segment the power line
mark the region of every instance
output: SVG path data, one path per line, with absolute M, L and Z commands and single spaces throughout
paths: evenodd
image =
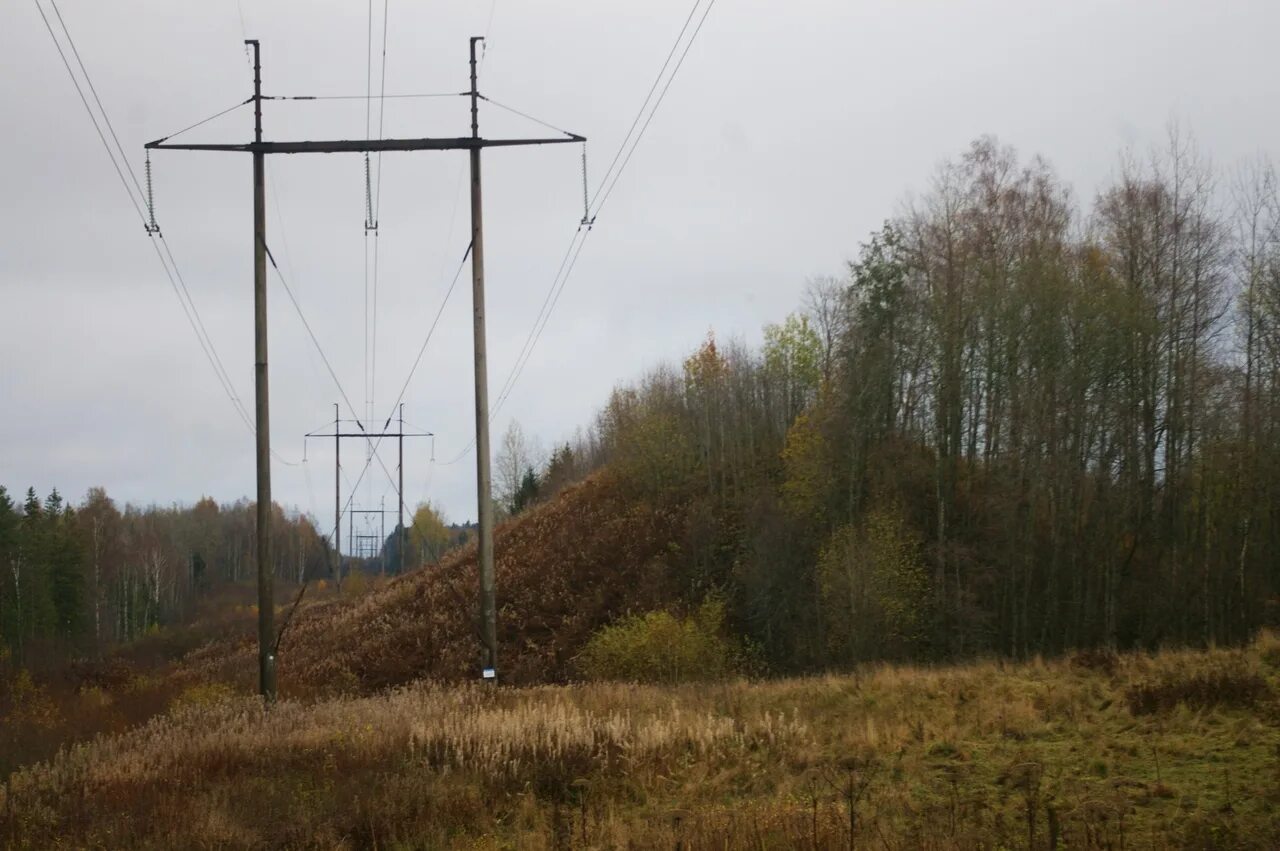
M 215 370 L 220 376 L 238 412 L 253 431 L 253 426 L 245 407 L 234 390 L 234 384 L 220 357 L 212 344 L 212 340 L 199 315 L 194 309 L 194 303 L 167 240 L 162 233 L 157 233 L 159 245 L 162 246 L 176 277 L 178 285 L 192 307 L 193 324 L 198 327 L 197 336 L 208 342 L 208 352 Z
M 512 107 L 496 101 L 484 95 L 479 95 L 480 99 L 497 107 L 506 111 L 534 122 L 542 126 L 570 137 L 575 137 L 575 134 Z
M 115 144 L 120 157 L 119 161 L 108 143 L 59 43 L 48 19 L 37 1 L 37 6 L 85 108 L 131 201 L 146 227 L 149 222 L 142 215 L 120 165 L 122 161 L 131 178 L 140 198 L 146 198 L 126 155 L 66 24 L 55 2 L 51 1 L 52 7 L 101 116 Z M 213 345 L 166 240 L 157 232 L 174 274 L 169 274 L 169 266 L 164 264 L 164 257 L 159 257 L 189 321 L 218 379 L 238 413 L 252 428 L 242 404 L 234 392 L 234 386 Z
M 161 142 L 169 140 L 175 137 L 212 121 L 252 102 L 252 97 L 247 99 L 204 119 L 182 129 L 174 132 L 155 141 Z
M 50 0 L 50 4 L 57 17 L 90 91 L 125 165 L 141 198 L 146 197 L 132 167 L 129 163 L 108 115 L 103 106 L 71 35 L 57 6 L 55 0 Z
M 593 204 L 605 181 L 617 165 L 622 153 L 640 121 L 665 73 L 695 14 L 702 0 L 694 0 L 688 15 L 652 85 L 617 151 L 597 189 L 596 195 L 591 198 Z
M 635 151 L 654 116 L 655 116 L 671 85 L 683 64 L 691 48 L 716 1 L 709 0 L 697 25 L 686 44 L 681 56 L 653 106 L 640 130 L 604 194 L 595 208 L 595 215 L 599 213 L 608 199 Z
M 56 35 L 48 18 L 38 0 L 33 0 L 47 28 L 62 61 L 74 85 L 82 103 L 94 127 L 129 198 L 145 228 L 147 221 L 116 157 L 110 146 L 74 72 Z
M 288 284 L 268 245 L 264 241 L 264 248 L 268 259 L 315 348 L 329 373 L 331 378 L 351 413 L 356 418 L 355 422 L 362 432 L 366 431 L 356 411 L 302 310 L 292 290 Z M 376 457 L 385 474 L 391 479 L 391 475 L 385 464 L 377 453 L 377 445 L 372 445 L 372 449 L 367 458 L 364 470 L 357 481 L 356 487 L 363 478 L 372 461 Z
M 264 241 L 264 249 L 268 259 L 302 323 L 304 328 L 321 358 L 339 392 L 354 416 L 358 416 L 322 347 L 312 329 L 290 287 L 274 257 L 269 246 Z M 363 425 L 357 419 L 357 425 L 364 431 Z
M 369 305 L 369 232 L 375 225 L 372 218 L 372 186 L 370 174 L 370 155 L 365 151 L 364 156 L 366 219 L 364 226 L 364 257 L 363 280 L 364 333 L 362 374 L 364 386 L 364 410 L 363 415 L 367 420 L 372 418 L 369 393 L 370 381 L 369 324 L 370 320 Z M 370 138 L 372 100 L 371 95 L 372 73 L 373 9 L 373 0 L 367 1 L 366 65 L 366 127 L 364 137 Z
M 687 41 L 683 38 L 704 0 L 695 0 L 661 68 L 589 204 L 588 213 L 574 234 L 523 346 L 506 379 L 490 414 L 492 420 L 513 391 L 547 325 L 581 253 L 594 221 L 608 199 L 665 97 L 716 1 L 709 0 Z M 444 465 L 455 464 L 469 453 L 474 444 L 473 438 L 462 451 Z M 664 84 L 662 79 L 683 42 L 684 48 Z M 532 120 L 543 122 L 530 116 L 518 113 Z
M 150 232 L 148 222 L 134 193 L 135 187 L 144 201 L 146 197 L 131 167 L 94 85 L 66 24 L 55 3 L 51 3 L 60 25 L 105 124 L 117 148 L 113 150 L 66 55 L 49 19 L 39 1 L 34 2 L 85 110 L 137 215 L 152 236 L 151 242 L 157 258 L 210 367 L 236 413 L 250 431 L 255 432 L 254 427 L 234 389 L 234 384 L 219 357 L 170 248 L 162 234 Z M 125 176 L 128 169 L 133 181 L 133 188 Z M 290 463 L 276 455 L 277 459 L 283 463 Z M 160 236 L 158 244 L 154 236 Z
M 379 263 L 380 233 L 378 226 L 380 214 L 382 161 L 382 152 L 378 151 L 376 159 L 376 187 L 374 191 L 373 212 L 374 239 L 373 254 L 373 283 L 371 359 L 369 389 L 369 415 L 371 418 L 376 407 L 376 394 L 377 390 L 376 375 L 378 344 L 377 346 Z M 378 139 L 383 137 L 385 109 L 386 57 L 388 26 L 388 0 L 384 0 L 379 102 Z
M 576 245 L 585 241 L 587 231 L 579 225 L 564 255 L 552 283 L 547 292 L 526 338 L 512 368 L 499 391 L 495 405 L 495 410 L 501 406 L 514 382 L 517 369 L 531 350 L 537 331 L 544 316 L 557 291 L 557 286 L 565 272 Z
M 618 167 L 608 188 L 595 206 L 594 210 L 590 210 L 587 221 L 594 222 L 608 199 L 644 135 L 649 125 L 664 99 L 671 85 L 683 64 L 707 17 L 715 4 L 716 0 L 709 0 L 698 23 L 686 43 L 680 57 L 653 105 L 625 156 Z M 564 274 L 559 281 L 559 285 L 542 320 L 542 324 L 538 327 L 523 361 L 518 361 L 505 393 L 501 395 L 495 407 L 495 412 L 509 396 L 520 376 L 531 354 L 548 322 L 553 311 L 580 255 L 591 229 L 588 225 L 584 231 L 581 225 L 575 239 L 581 233 L 581 239 L 577 241 L 577 247 L 573 249 L 573 241 L 569 244 L 573 255 L 566 268 L 562 260 L 562 267 Z M 679 43 L 680 38 L 688 28 L 688 22 L 702 0 L 697 0 L 691 10 L 690 16 L 677 39 L 676 43 L 663 66 L 663 71 L 669 65 L 670 59 Z M 651 90 L 637 117 L 642 114 L 652 94 Z M 553 289 L 557 284 L 553 279 Z M 535 327 L 539 320 L 535 319 Z M 661 80 L 661 71 L 659 77 Z
M 443 313 L 471 254 L 473 244 L 469 242 L 457 267 L 450 284 L 424 339 L 411 368 L 391 409 L 392 415 L 404 397 Z M 374 442 L 375 452 L 381 441 L 380 437 Z M 434 461 L 434 442 L 433 444 L 433 463 Z M 363 479 L 363 471 L 359 479 Z M 391 421 L 389 416 L 387 422 Z

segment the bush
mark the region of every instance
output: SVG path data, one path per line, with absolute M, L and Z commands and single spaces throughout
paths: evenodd
M 1220 707 L 1251 708 L 1270 695 L 1270 689 L 1265 679 L 1238 657 L 1207 670 L 1167 670 L 1129 687 L 1125 696 L 1131 713 L 1135 715 L 1148 714 L 1175 708 L 1180 702 L 1193 709 Z
M 368 576 L 362 570 L 357 568 L 350 571 L 343 581 L 341 587 L 341 593 L 343 597 L 350 599 L 358 598 L 366 594 L 369 589 L 370 584 Z
M 724 605 L 719 599 L 710 598 L 692 616 L 681 618 L 665 611 L 629 616 L 596 632 L 576 659 L 580 672 L 589 679 L 602 679 L 668 683 L 724 679 L 742 671 L 745 660 L 744 653 L 737 643 L 723 636 Z
M 190 708 L 200 709 L 218 705 L 233 700 L 236 696 L 235 690 L 228 684 L 217 682 L 200 683 L 190 686 L 172 700 L 170 704 L 170 711 L 178 711 Z
M 1115 652 L 1105 648 L 1092 648 L 1078 651 L 1070 657 L 1070 663 L 1073 667 L 1096 672 L 1109 676 L 1114 675 L 1118 668 L 1120 659 Z

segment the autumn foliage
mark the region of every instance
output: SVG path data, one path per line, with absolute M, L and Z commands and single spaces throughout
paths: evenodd
M 499 526 L 495 539 L 499 616 L 499 673 L 505 683 L 560 681 L 574 674 L 573 659 L 595 629 L 628 612 L 659 608 L 672 598 L 667 561 L 683 523 L 679 505 L 652 505 L 624 496 L 614 479 L 603 472 L 565 490 L 557 499 L 530 510 Z M 448 553 L 441 562 L 394 579 L 351 601 L 326 601 L 302 608 L 286 631 L 280 654 L 279 682 L 285 694 L 336 691 L 368 692 L 422 678 L 460 680 L 478 676 L 476 551 L 474 544 Z M 248 685 L 254 672 L 252 637 L 247 632 L 239 642 L 218 642 L 191 655 L 177 676 L 194 680 L 232 678 Z

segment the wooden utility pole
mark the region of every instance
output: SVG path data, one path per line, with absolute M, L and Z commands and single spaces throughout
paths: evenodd
M 403 575 L 405 563 L 404 550 L 405 540 L 404 517 L 404 493 L 403 489 L 404 467 L 403 444 L 404 432 L 403 403 L 400 403 L 399 408 L 398 462 L 398 483 L 397 488 L 398 504 L 397 549 L 398 559 L 397 572 Z
M 342 563 L 340 539 L 340 520 L 341 516 L 340 497 L 341 490 L 340 477 L 340 440 L 339 436 L 340 428 L 340 416 L 338 403 L 335 402 L 335 481 L 334 504 L 334 550 L 335 560 L 333 577 L 337 590 L 341 589 L 341 569 Z
M 479 146 L 473 146 L 470 151 L 470 188 L 472 236 L 471 253 L 473 288 L 473 331 L 475 375 L 476 439 L 478 518 L 479 528 L 478 551 L 481 602 L 481 630 L 484 643 L 482 663 L 482 678 L 496 680 L 497 658 L 496 604 L 493 547 L 493 528 L 487 373 L 481 163 Z M 482 38 L 473 36 L 470 40 L 470 94 L 473 140 L 479 140 L 478 123 L 478 101 L 476 45 Z
M 260 693 L 266 701 L 274 701 L 276 696 L 275 660 L 273 651 L 274 639 L 273 562 L 272 558 L 269 407 L 265 209 L 265 156 L 256 150 L 253 155 L 254 237 L 255 368 L 257 513 L 257 556 Z M 255 144 L 262 142 L 262 108 L 260 46 L 258 40 L 247 40 L 254 52 L 254 86 Z
M 482 37 L 470 39 L 471 88 L 472 131 L 470 137 L 267 142 L 262 140 L 261 121 L 262 99 L 258 41 L 246 40 L 255 50 L 255 138 L 251 144 L 198 144 L 168 143 L 165 138 L 148 143 L 144 148 L 195 151 L 247 152 L 253 154 L 255 201 L 255 346 L 257 417 L 260 691 L 271 700 L 275 695 L 274 658 L 271 654 L 273 617 L 271 575 L 269 450 L 267 405 L 266 310 L 265 284 L 267 248 L 265 237 L 264 155 L 269 154 L 337 153 L 433 150 L 466 150 L 470 152 L 471 182 L 473 302 L 476 411 L 477 493 L 478 498 L 481 613 L 483 643 L 481 675 L 486 679 L 496 679 L 497 644 L 487 371 L 485 347 L 484 274 L 480 152 L 483 148 L 586 142 L 583 136 L 565 132 L 562 138 L 483 139 L 478 131 L 478 102 L 484 99 L 477 86 L 476 45 Z M 335 544 L 338 540 L 339 510 L 335 525 Z
M 340 536 L 341 502 L 341 489 L 339 460 L 341 439 L 358 439 L 368 443 L 394 437 L 398 440 L 399 472 L 397 484 L 397 497 L 399 504 L 400 530 L 397 537 L 402 551 L 397 563 L 402 573 L 404 565 L 403 555 L 404 535 L 403 518 L 404 496 L 403 483 L 404 473 L 403 440 L 407 437 L 435 437 L 431 432 L 405 432 L 403 426 L 403 403 L 399 407 L 399 419 L 400 429 L 396 432 L 369 433 L 364 431 L 362 425 L 360 432 L 341 432 L 341 421 L 338 416 L 338 406 L 335 402 L 334 431 L 332 435 L 318 431 L 305 434 L 304 438 L 333 437 L 335 441 L 335 496 L 334 509 L 335 547 L 340 563 L 341 555 L 337 545 Z M 354 546 L 355 542 L 353 526 L 349 531 L 349 545 Z

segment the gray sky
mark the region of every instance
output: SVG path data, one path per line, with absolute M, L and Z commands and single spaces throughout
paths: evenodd
M 1277 159 L 1280 80 L 1272 55 L 1280 4 L 1267 0 L 720 0 L 602 215 L 535 353 L 494 425 L 494 445 L 513 416 L 546 447 L 586 424 L 616 382 L 683 355 L 710 330 L 757 340 L 763 325 L 796 308 L 805 278 L 839 271 L 909 190 L 922 190 L 938 162 L 986 132 L 1017 147 L 1024 156 L 1043 153 L 1084 200 L 1112 175 L 1119 149 L 1154 146 L 1175 117 L 1218 165 L 1263 152 Z M 91 126 L 32 0 L 11 0 L 0 11 L 0 482 L 17 492 L 55 487 L 74 498 L 101 484 L 121 502 L 225 501 L 254 493 L 253 439 L 221 390 Z M 375 376 L 366 392 L 363 162 L 358 155 L 269 158 L 268 239 L 355 408 L 371 398 L 379 425 L 393 403 L 466 245 L 469 218 L 461 178 L 465 153 L 421 152 L 383 156 Z M 270 94 L 362 94 L 366 86 L 366 3 L 61 1 L 59 6 L 127 152 L 141 175 L 143 144 L 243 100 L 251 92 L 244 33 L 263 41 L 264 90 Z M 590 138 L 593 180 L 604 173 L 689 9 L 689 0 L 389 2 L 386 92 L 461 92 L 466 86 L 467 36 L 491 35 L 480 88 L 493 98 Z M 249 156 L 186 152 L 154 156 L 157 216 L 237 393 L 252 411 L 251 170 Z M 527 334 L 582 213 L 579 151 L 575 145 L 487 152 L 484 156 L 491 393 L 496 396 Z M 469 275 L 465 271 L 406 395 L 406 419 L 434 431 L 437 462 L 455 458 L 473 435 Z M 274 275 L 270 281 L 272 445 L 286 462 L 304 457 L 301 435 L 329 421 L 339 395 Z M 269 102 L 264 117 L 267 139 L 356 138 L 365 134 L 363 101 Z M 406 451 L 406 500 L 436 499 L 454 521 L 474 517 L 474 454 L 450 466 L 431 464 L 426 441 Z M 332 441 L 311 442 L 306 465 L 273 467 L 274 497 L 328 521 L 332 514 Z M 464 98 L 386 101 L 385 135 L 465 135 L 469 130 Z M 248 141 L 253 115 L 247 107 L 189 133 L 184 141 Z M 488 107 L 481 112 L 483 135 L 543 135 L 544 129 Z M 376 464 L 357 494 L 359 507 L 395 499 Z M 349 441 L 344 464 L 349 476 L 358 475 L 363 449 Z

